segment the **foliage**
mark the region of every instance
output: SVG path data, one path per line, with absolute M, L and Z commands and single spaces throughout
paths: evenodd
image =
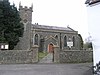
M 84 49 L 93 49 L 92 42 L 86 42 L 84 45 Z
M 99 63 L 96 64 L 96 66 L 93 66 L 93 74 L 96 75 L 100 75 L 100 60 Z
M 83 49 L 83 40 L 81 35 L 79 33 L 78 35 L 80 39 L 80 49 Z
M 23 33 L 23 24 L 20 22 L 21 20 L 19 13 L 17 9 L 14 4 L 12 5 L 11 6 L 8 0 L 2 0 L 4 1 L 0 1 L 0 42 L 5 42 L 5 41 L 9 43 L 9 49 L 13 49 L 16 44 L 18 43 L 19 39 L 19 37 L 21 37 Z
M 91 41 L 88 45 L 88 49 L 89 48 L 93 49 L 92 44 L 92 43 Z
M 39 54 L 39 59 L 40 61 L 43 57 L 47 56 L 48 53 L 47 52 L 43 53 L 45 52 L 39 52 L 38 56 Z

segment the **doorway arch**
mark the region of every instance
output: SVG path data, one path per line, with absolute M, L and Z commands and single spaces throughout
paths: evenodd
M 48 46 L 48 51 L 49 53 L 53 53 L 54 51 L 54 47 L 52 43 L 51 42 Z

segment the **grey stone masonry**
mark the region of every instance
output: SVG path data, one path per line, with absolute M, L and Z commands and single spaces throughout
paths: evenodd
M 33 11 L 32 6 L 30 7 L 29 8 L 25 6 L 26 7 L 24 7 L 20 5 L 19 8 L 19 12 L 21 20 L 21 21 L 24 25 L 24 30 L 23 37 L 20 37 L 20 41 L 19 42 L 15 47 L 14 49 L 17 50 L 30 50 L 31 48 L 31 40 L 30 42 L 31 38 L 31 33 L 32 19 L 32 13 Z
M 91 62 L 93 61 L 93 51 L 86 50 L 88 51 L 84 50 L 68 50 L 60 52 L 59 58 L 60 56 L 60 62 L 63 63 L 78 63 Z
M 36 45 L 34 45 L 31 49 L 33 52 L 33 57 L 32 61 L 34 62 L 38 62 L 38 48 L 40 48 Z
M 55 45 L 54 48 L 54 61 L 55 63 L 59 63 L 59 58 L 60 60 L 59 55 L 60 53 L 59 46 Z
M 76 31 L 70 28 L 71 27 L 65 27 L 67 28 L 53 26 L 39 25 L 33 24 L 32 27 L 33 27 L 32 32 L 32 40 L 34 40 L 34 37 L 37 33 L 38 35 L 38 41 L 40 49 L 41 49 L 41 43 L 43 45 L 42 49 L 43 48 L 42 50 L 46 51 L 47 49 L 48 51 L 48 46 L 49 44 L 58 45 L 60 49 L 65 50 L 69 50 L 68 44 L 67 46 L 64 46 L 64 39 L 65 35 L 67 40 L 66 41 L 66 42 L 70 42 L 68 41 L 74 42 L 74 46 L 71 47 L 71 50 L 79 50 L 80 48 L 80 41 L 79 43 L 80 38 L 78 36 L 78 31 Z M 73 36 L 75 38 L 73 41 Z M 44 40 L 42 43 L 41 40 Z M 32 41 L 33 43 L 34 45 L 34 41 Z M 70 37 L 71 40 L 69 40 Z M 57 35 L 57 39 L 56 37 Z
M 29 50 L 10 50 L 0 51 L 0 64 L 19 64 L 17 63 L 21 64 L 24 64 L 29 63 L 27 64 L 32 63 L 37 63 L 38 61 L 38 47 L 33 47 L 33 49 Z

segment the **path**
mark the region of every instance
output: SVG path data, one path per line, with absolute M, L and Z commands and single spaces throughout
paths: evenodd
M 39 63 L 53 63 L 53 55 L 54 54 L 50 53 L 49 54 L 39 61 Z

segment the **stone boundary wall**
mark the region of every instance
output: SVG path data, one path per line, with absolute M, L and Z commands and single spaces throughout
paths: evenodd
M 55 45 L 54 48 L 54 61 L 55 63 L 59 63 L 59 55 L 60 51 L 59 50 L 59 46 Z
M 36 49 L 32 50 L 8 50 L 0 51 L 0 64 L 13 64 L 11 63 L 16 64 L 21 63 L 19 64 L 23 63 L 24 64 L 29 63 L 33 63 L 38 62 L 38 60 L 37 55 L 38 57 Z
M 60 63 L 79 63 L 92 62 L 93 60 L 93 51 L 85 50 L 68 50 L 60 52 L 59 56 L 60 60 L 59 58 Z

